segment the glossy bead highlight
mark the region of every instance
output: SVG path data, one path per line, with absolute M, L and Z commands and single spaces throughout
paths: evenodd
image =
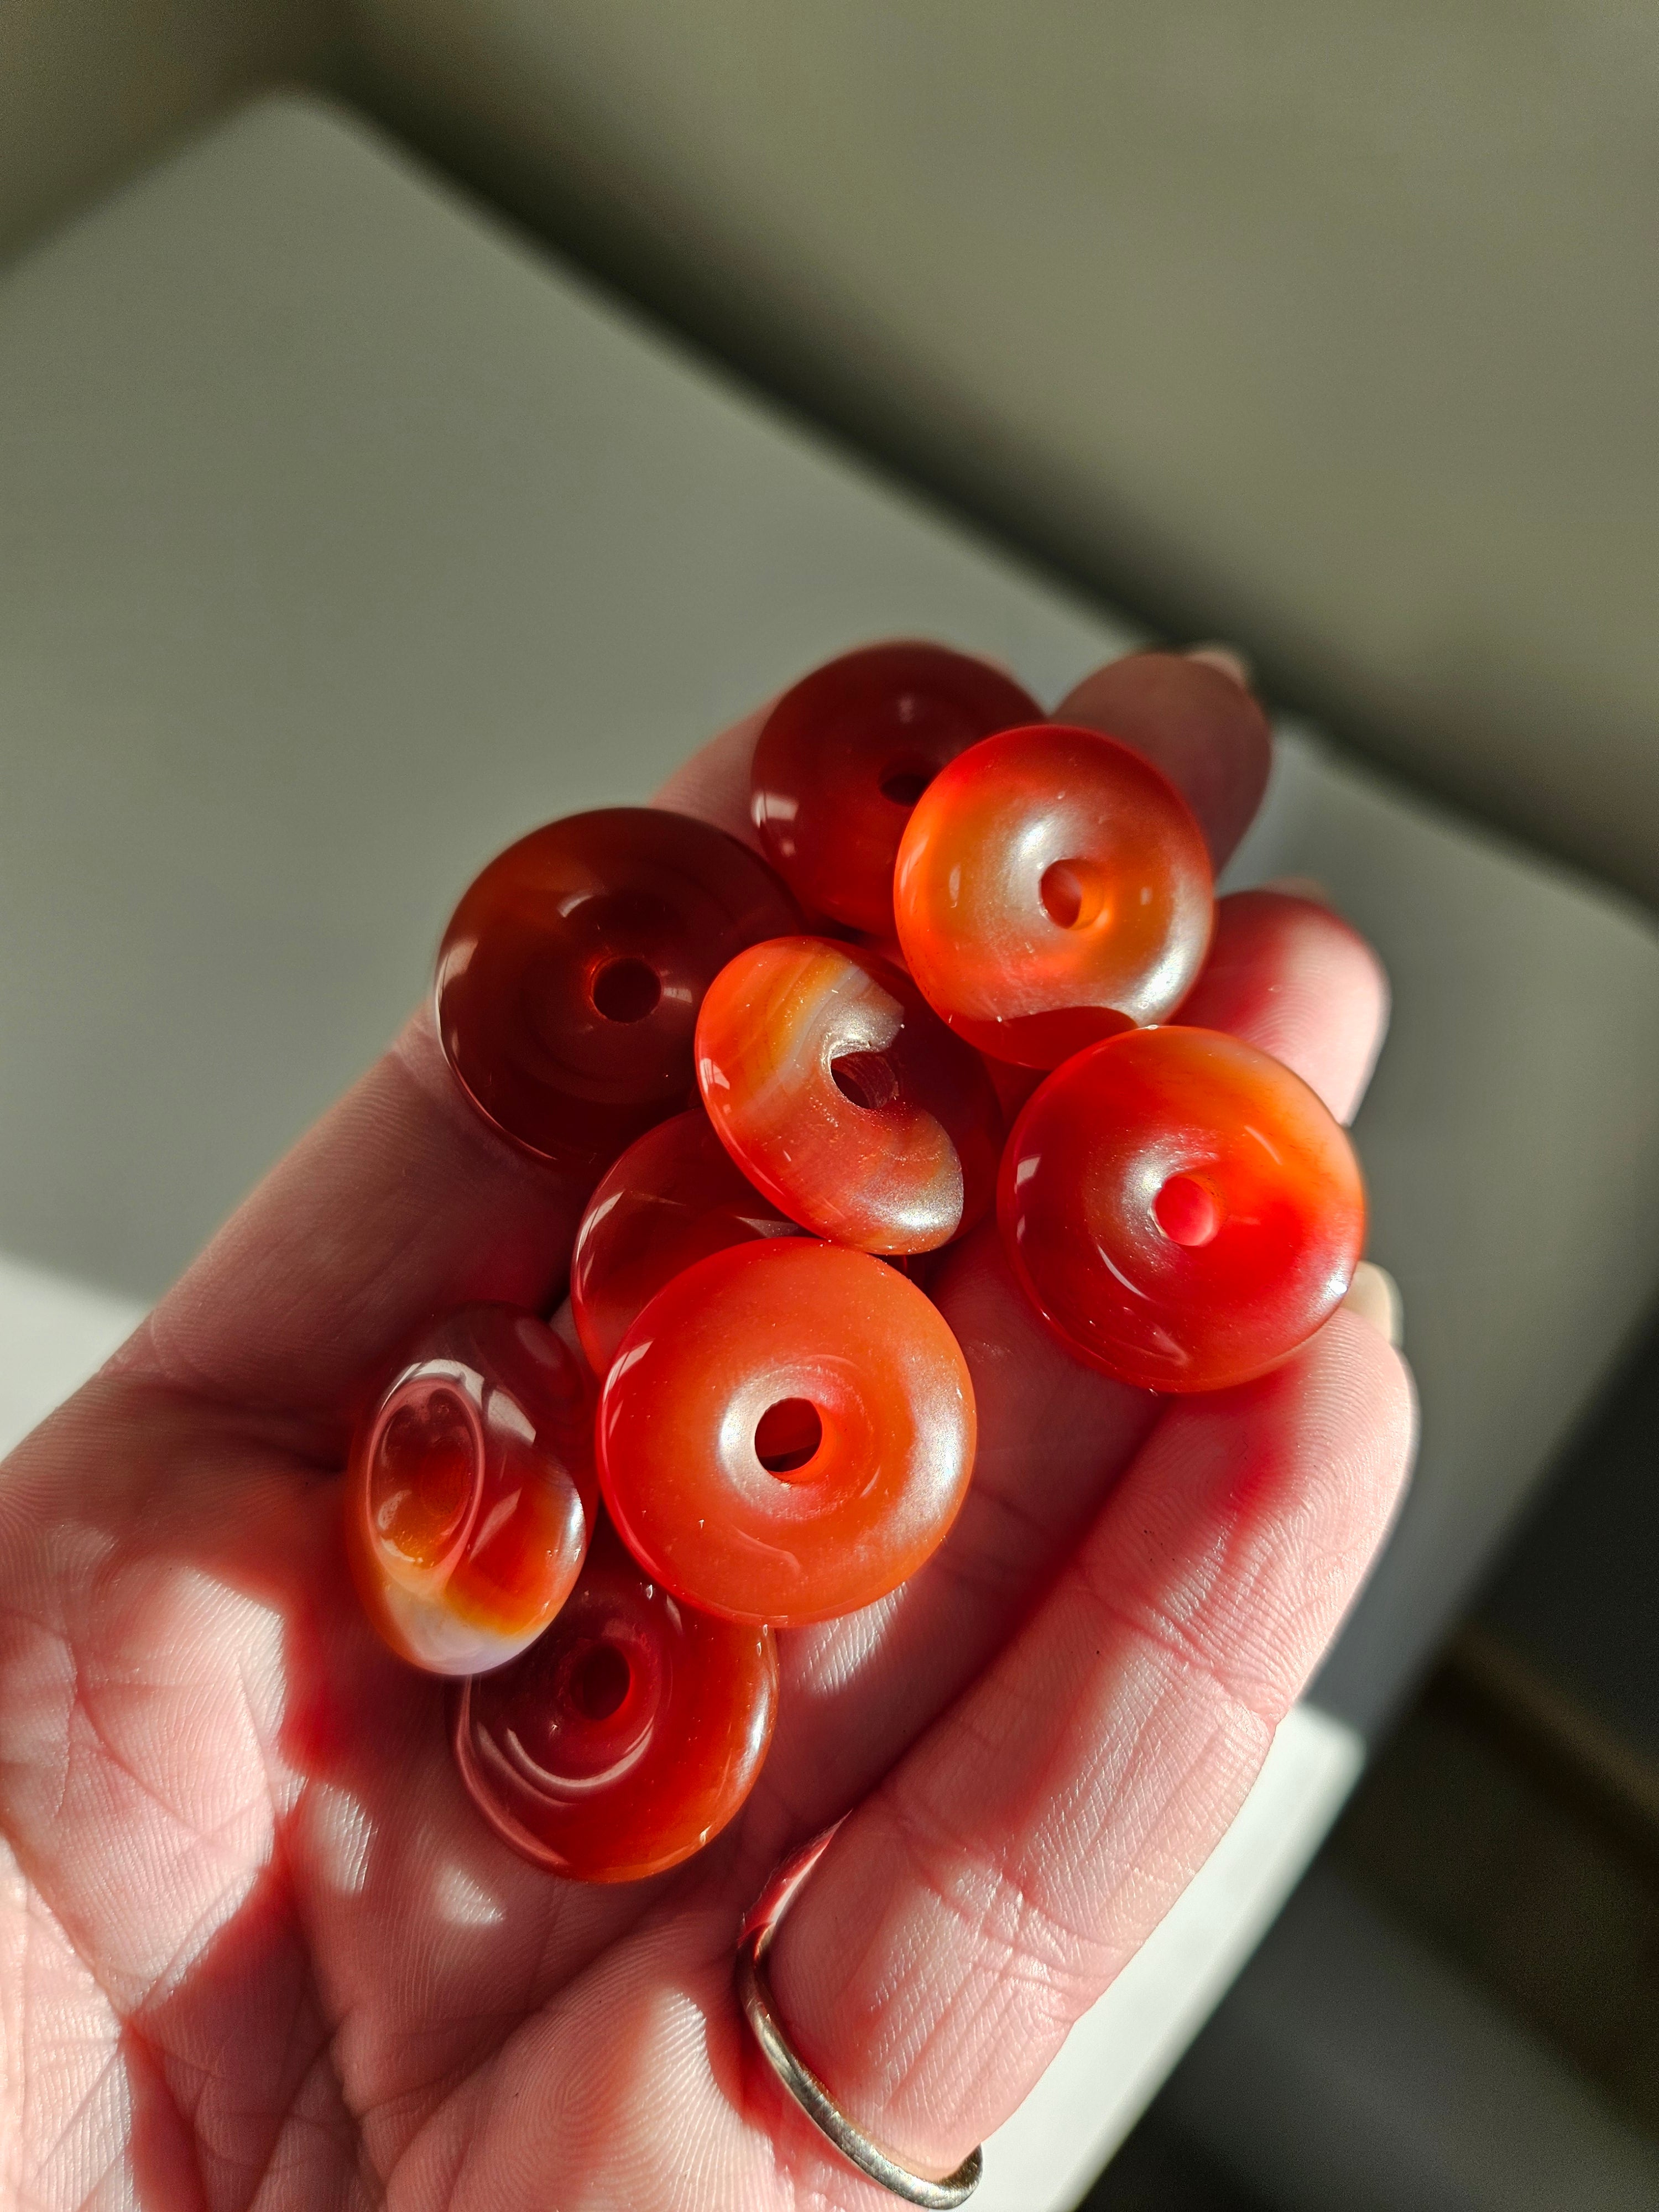
M 1281 1064 L 1227 1034 L 1169 1025 L 1126 1034 L 1079 1054 L 1049 1077 L 1023 1110 L 1005 1153 L 998 1198 L 1002 1235 L 1016 1277 L 1055 1334 L 1075 1355 L 1125 1382 L 1166 1392 L 1206 1390 L 1243 1382 L 1270 1369 L 1313 1333 L 1342 1299 L 1364 1247 L 1364 1204 L 1359 1170 L 1346 1134 L 1311 1090 Z
M 462 1308 L 425 1333 L 356 1431 L 345 1487 L 347 1553 L 369 1618 L 393 1651 L 424 1670 L 453 1676 L 502 1666 L 533 1640 L 554 1617 L 574 1583 L 588 1544 L 598 1492 L 592 1459 L 593 1387 L 569 1347 L 532 1314 L 498 1304 Z
M 442 940 L 435 982 L 438 1031 L 449 1063 L 473 1104 L 500 1129 L 530 1151 L 587 1172 L 609 1161 L 649 1126 L 686 1106 L 693 1092 L 692 1042 L 701 997 L 714 975 L 743 946 L 801 926 L 795 902 L 767 864 L 736 840 L 696 818 L 653 808 L 613 808 L 568 817 L 532 833 L 493 860 L 463 896 Z
M 792 938 L 754 946 L 733 960 L 708 988 L 696 1030 L 696 1073 L 710 1121 L 744 1173 L 789 1216 L 820 1236 L 868 1251 L 893 1255 L 933 1250 L 974 1224 L 991 1206 L 1004 1123 L 982 1060 L 939 1022 L 908 975 L 866 949 L 820 939 Z
M 585 1352 L 598 1376 L 606 1374 L 624 1334 L 647 1302 L 677 1274 L 716 1249 L 771 1237 L 804 1234 L 742 1174 L 700 1107 L 647 1131 L 613 1164 L 593 1193 L 578 1230 L 571 1267 L 570 1291 L 573 1316 Z
M 457 1767 L 471 1801 L 499 1837 L 523 1856 L 550 1871 L 586 1882 L 621 1882 L 661 1872 L 696 1851 L 733 1817 L 755 1783 L 769 1744 L 777 1707 L 778 1662 L 771 1629 L 713 1619 L 693 1610 L 647 1577 L 602 1522 L 575 1589 L 550 1630 L 508 1668 L 457 1686 L 451 1711 L 451 1741 Z
M 874 1601 L 916 1571 L 941 1541 L 961 1503 L 971 1473 L 975 1432 L 972 1382 L 950 1328 L 924 1294 L 893 1268 L 865 1254 L 805 1240 L 775 1240 L 720 1251 L 675 1279 L 643 1310 L 618 1352 L 602 1395 L 598 1431 L 601 1479 L 609 1510 L 635 1558 L 691 1603 L 733 1620 L 789 1624 L 831 1617 Z
M 1184 996 L 1202 964 L 1212 923 L 1212 884 L 1207 848 L 1199 825 L 1176 788 L 1139 755 L 1094 731 L 1046 724 L 988 737 L 944 769 L 917 803 L 901 843 L 894 888 L 897 933 L 908 969 L 928 1001 L 952 1028 L 988 1055 L 1021 1066 L 1048 1067 L 1108 1035 L 1164 1018 Z
M 824 665 L 793 686 L 772 708 L 758 735 L 751 773 L 751 813 L 764 849 L 807 909 L 880 937 L 892 932 L 892 878 L 898 843 L 912 806 L 935 775 L 966 747 L 992 732 L 1040 719 L 1041 708 L 1017 683 L 983 660 L 922 641 L 896 641 L 854 651 Z

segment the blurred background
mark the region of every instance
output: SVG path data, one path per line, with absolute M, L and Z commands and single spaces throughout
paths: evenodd
M 9 1437 L 82 1373 L 416 996 L 442 915 L 483 856 L 537 817 L 643 792 L 681 750 L 811 661 L 868 635 L 918 629 L 1006 657 L 1042 695 L 1137 639 L 1225 637 L 1250 656 L 1284 732 L 1281 771 L 1235 878 L 1312 872 L 1386 952 L 1396 1027 L 1358 1134 L 1424 1396 L 1424 1462 L 1395 1542 L 1250 1811 L 1137 1979 L 1079 2030 L 1042 2112 L 994 2148 L 982 2203 L 1020 2212 L 1659 2205 L 1659 13 L 1618 0 L 10 0 L 0 25 L 0 1401 Z

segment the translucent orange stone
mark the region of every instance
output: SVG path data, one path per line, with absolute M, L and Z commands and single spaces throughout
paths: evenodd
M 438 1674 L 471 1674 L 506 1663 L 542 1632 L 573 1587 L 586 1549 L 598 1498 L 592 1456 L 593 1387 L 580 1359 L 534 1315 L 502 1305 L 477 1305 L 456 1310 L 421 1337 L 355 1436 L 344 1490 L 348 1554 L 367 1612 L 386 1643 L 408 1662 Z
M 473 1804 L 502 1839 L 527 1859 L 553 1872 L 588 1882 L 621 1882 L 658 1873 L 693 1854 L 732 1819 L 754 1784 L 769 1744 L 777 1707 L 778 1662 L 771 1629 L 713 1619 L 686 1605 L 646 1576 L 602 1521 L 577 1585 L 550 1629 L 508 1667 L 459 1686 L 452 1696 L 451 1738 L 456 1765 Z
M 532 833 L 493 860 L 465 892 L 444 936 L 436 975 L 437 1024 L 445 1054 L 467 1095 L 488 1120 L 530 1151 L 589 1172 L 609 1162 L 647 1127 L 684 1107 L 693 1094 L 692 1040 L 702 994 L 715 974 L 744 945 L 800 927 L 799 909 L 768 865 L 737 840 L 695 818 L 657 809 L 614 808 L 568 817 Z
M 1364 1246 L 1365 1209 L 1360 1173 L 1347 1137 L 1313 1091 L 1278 1060 L 1222 1032 L 1173 1025 L 1127 1033 L 1072 1058 L 1041 1085 L 1020 1115 L 1006 1152 L 998 1197 L 1002 1234 L 1015 1274 L 1057 1337 L 1079 1357 L 1127 1382 L 1169 1392 L 1206 1390 L 1245 1381 L 1276 1364 L 1316 1330 L 1344 1297 Z
M 938 1019 L 908 977 L 870 951 L 825 939 L 789 938 L 756 945 L 733 960 L 709 988 L 697 1025 L 697 1078 L 713 1127 L 748 1178 L 789 1216 L 818 1235 L 869 1251 L 894 1255 L 933 1250 L 975 1223 L 991 1206 L 1003 1127 L 1001 1113 L 981 1060 Z
M 896 641 L 848 653 L 819 668 L 787 691 L 769 713 L 757 742 L 751 774 L 751 812 L 765 851 L 807 908 L 880 937 L 892 933 L 892 869 L 909 810 L 937 772 L 969 745 L 989 732 L 1038 719 L 1042 709 L 1014 680 L 982 660 L 923 641 Z
M 1212 882 L 1208 853 L 1200 828 L 1176 788 L 1140 755 L 1093 731 L 1047 724 L 988 736 L 944 769 L 918 801 L 901 842 L 895 880 L 895 919 L 905 963 L 928 1002 L 958 1034 L 998 1060 L 1049 1068 L 1085 1046 L 1130 1026 L 1158 1022 L 1179 1003 L 1201 967 L 1212 926 Z
M 716 1250 L 766 1237 L 804 1233 L 741 1173 L 700 1107 L 662 1123 L 635 1141 L 607 1172 L 593 1193 L 578 1230 L 572 1261 L 570 1294 L 574 1317 L 584 1350 L 597 1375 L 605 1376 L 628 1328 L 649 1299 L 679 1272 Z
M 696 1606 L 733 1620 L 787 1625 L 842 1613 L 873 1601 L 917 1571 L 941 1540 L 961 1504 L 972 1468 L 975 1430 L 972 1381 L 951 1329 L 923 1292 L 884 1263 L 863 1253 L 802 1239 L 742 1244 L 714 1255 L 674 1279 L 642 1311 L 622 1345 L 602 1394 L 597 1435 L 606 1506 L 633 1553 L 664 1583 Z

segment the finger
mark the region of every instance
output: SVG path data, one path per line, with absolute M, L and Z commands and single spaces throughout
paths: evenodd
M 1184 795 L 1203 828 L 1218 870 L 1231 854 L 1261 804 L 1271 763 L 1271 731 L 1261 708 L 1244 684 L 1210 661 L 1162 651 L 1127 655 L 1090 674 L 1059 703 L 1054 719 L 1098 730 L 1135 748 L 1162 770 Z
M 930 1290 L 962 1345 L 975 1386 L 980 1432 L 973 1484 L 944 1546 L 921 1572 L 878 1606 L 784 1641 L 786 1708 L 793 1717 L 763 1776 L 763 1801 L 775 1818 L 756 1833 L 777 1853 L 851 1804 L 988 1661 L 1071 1552 L 1121 1470 L 1148 1433 L 1164 1401 L 1086 1368 L 1062 1349 L 1035 1315 L 1008 1271 L 995 1225 L 988 1224 L 950 1253 Z M 1211 1024 L 1285 1056 L 1334 1105 L 1353 1106 L 1376 1056 L 1387 1003 L 1380 968 L 1362 941 L 1324 907 L 1261 893 L 1224 902 L 1223 975 L 1206 1008 Z
M 1355 1315 L 1339 1312 L 1292 1362 L 1253 1384 L 1172 1403 L 1042 1606 L 1020 1635 L 842 1826 L 779 1931 L 772 1976 L 781 2012 L 803 2056 L 862 2126 L 927 2169 L 945 2172 L 1019 2103 L 1073 2022 L 1150 1933 L 1237 1812 L 1282 1717 L 1323 1651 L 1384 1532 L 1410 1457 L 1413 1407 L 1405 1367 L 1378 1332 Z
M 670 776 L 653 795 L 653 805 L 701 817 L 759 851 L 762 848 L 750 815 L 750 773 L 756 742 L 770 707 L 756 711 L 699 749 Z
M 544 1307 L 562 1283 L 586 1183 L 520 1152 L 471 1110 L 445 1063 L 428 1012 L 420 1014 L 392 1048 L 267 1176 L 118 1355 L 114 1370 L 138 1382 L 160 1382 L 293 1422 L 295 1443 L 325 1456 L 337 1455 L 359 1401 L 412 1330 L 445 1309 L 480 1298 Z
M 796 1843 L 856 1802 L 994 1654 L 1087 1528 L 1104 1494 L 1158 1419 L 1159 1401 L 1075 1361 L 1048 1332 L 1011 1275 L 994 1222 L 963 1242 L 931 1289 L 960 1345 L 974 1384 L 978 1431 L 973 1483 L 941 1549 L 896 1592 L 860 1612 L 781 1638 L 781 1722 L 752 1803 L 747 1832 L 755 1881 Z
M 1361 1316 L 1397 1349 L 1402 1346 L 1404 1335 L 1403 1299 L 1398 1283 L 1390 1273 L 1375 1262 L 1363 1260 L 1357 1267 L 1351 1285 L 1342 1302 L 1344 1307 Z
M 1241 687 L 1253 691 L 1255 688 L 1255 670 L 1249 658 L 1237 646 L 1218 641 L 1212 641 L 1185 647 L 1185 658 L 1217 668 Z
M 1230 895 L 1218 902 L 1215 933 L 1203 971 L 1172 1020 L 1183 1024 L 1226 1030 L 1274 1056 L 1304 1079 L 1341 1122 L 1350 1121 L 1358 1108 L 1386 1032 L 1389 996 L 1385 972 L 1366 941 L 1324 903 L 1268 888 Z

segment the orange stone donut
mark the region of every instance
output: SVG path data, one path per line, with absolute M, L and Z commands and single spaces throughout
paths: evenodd
M 895 882 L 895 915 L 904 961 L 928 1002 L 960 1036 L 999 1060 L 1044 1068 L 1126 1027 L 1159 1022 L 1181 1001 L 1200 969 L 1212 930 L 1212 879 L 1201 828 L 1175 787 L 1139 754 L 1094 731 L 1043 724 L 987 737 L 944 769 L 918 800 L 900 845 Z
M 806 1240 L 777 1239 L 724 1249 L 677 1277 L 641 1312 L 613 1364 L 602 1395 L 597 1434 L 605 1504 L 630 1550 L 649 1572 L 694 1606 L 732 1620 L 785 1625 L 830 1617 L 872 1603 L 915 1571 L 941 1541 L 962 1501 L 972 1468 L 975 1430 L 972 1382 L 951 1329 L 926 1295 L 892 1267 L 866 1254 Z

